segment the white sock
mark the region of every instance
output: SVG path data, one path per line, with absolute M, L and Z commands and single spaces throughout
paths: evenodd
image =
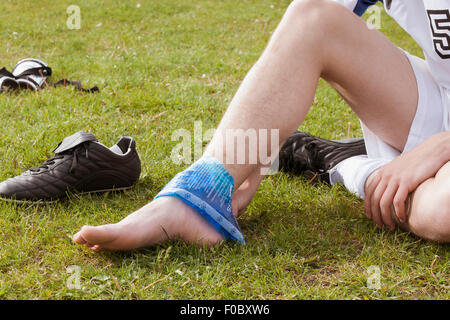
M 365 183 L 370 174 L 382 166 L 390 162 L 391 160 L 376 158 L 370 158 L 366 155 L 360 155 L 358 156 L 354 156 L 342 161 L 330 170 L 330 183 L 333 185 L 343 183 L 348 190 L 352 193 L 363 199 L 365 195 Z

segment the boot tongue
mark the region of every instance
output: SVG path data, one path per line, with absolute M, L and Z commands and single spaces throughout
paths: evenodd
M 98 140 L 95 136 L 90 133 L 82 131 L 80 131 L 76 133 L 63 139 L 63 141 L 59 143 L 59 145 L 52 151 L 57 154 L 58 154 L 73 148 L 84 143 L 85 142 L 98 142 Z

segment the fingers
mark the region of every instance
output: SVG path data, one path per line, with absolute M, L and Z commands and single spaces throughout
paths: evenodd
M 407 220 L 405 207 L 405 203 L 408 196 L 409 192 L 408 188 L 404 186 L 400 186 L 393 200 L 394 209 L 396 214 L 396 215 L 400 221 L 400 222 L 405 223 Z
M 379 169 L 372 174 L 367 180 L 365 188 L 365 210 L 367 218 L 372 219 L 380 229 L 384 225 L 388 226 L 392 230 L 394 230 L 396 226 L 391 214 L 391 206 L 399 188 L 398 183 L 391 179 L 390 176 Z
M 398 189 L 398 185 L 393 183 L 390 183 L 386 188 L 379 203 L 381 212 L 381 217 L 383 224 L 388 226 L 391 231 L 395 230 L 396 225 L 393 219 L 392 218 L 391 212 L 391 208 L 393 201 Z
M 372 211 L 371 207 L 373 194 L 379 183 L 381 179 L 381 176 L 379 170 L 376 170 L 368 177 L 366 182 L 365 189 L 365 201 L 364 201 L 366 217 L 369 219 L 372 219 Z
M 378 228 L 382 228 L 383 226 L 383 221 L 380 206 L 380 202 L 386 188 L 386 184 L 381 181 L 376 187 L 376 188 L 371 197 L 370 202 L 370 207 L 372 220 L 377 224 Z

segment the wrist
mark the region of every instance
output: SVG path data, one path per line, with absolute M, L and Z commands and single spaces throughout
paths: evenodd
M 444 162 L 450 161 L 450 131 L 446 131 L 439 134 L 439 144 L 437 150 L 440 156 Z

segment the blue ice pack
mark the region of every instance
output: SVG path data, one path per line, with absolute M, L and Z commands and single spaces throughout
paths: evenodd
M 240 242 L 244 242 L 244 238 L 232 211 L 231 204 L 232 196 L 234 189 L 234 180 L 219 161 L 213 157 L 209 156 L 204 156 L 185 170 L 179 173 L 159 192 L 155 198 L 166 196 L 172 196 L 180 199 L 193 208 L 213 226 L 226 239 L 232 239 Z

